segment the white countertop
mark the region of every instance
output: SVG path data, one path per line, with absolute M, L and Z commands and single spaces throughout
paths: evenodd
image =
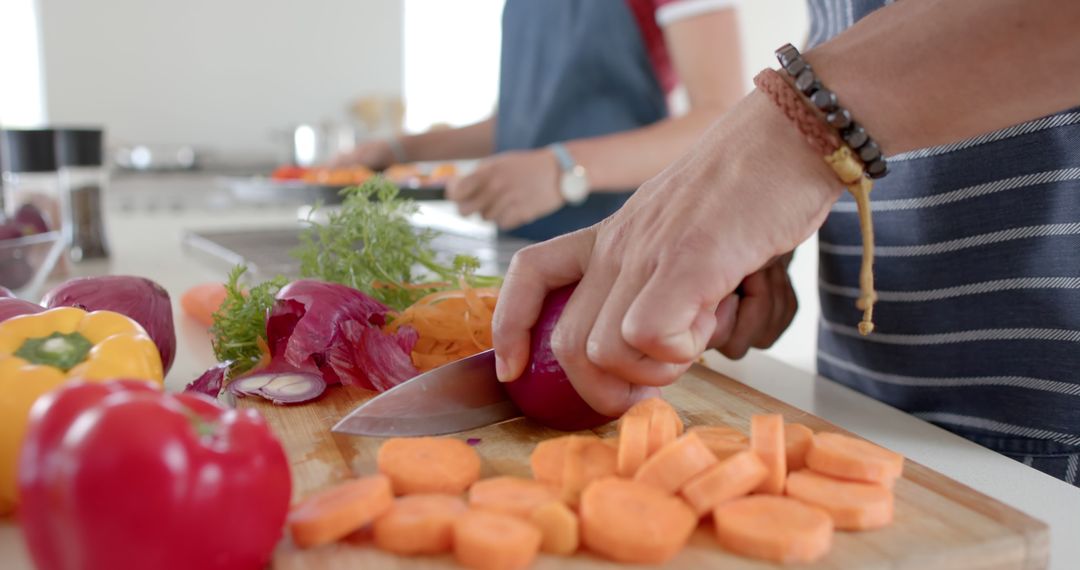
M 840 385 L 792 367 L 757 352 L 737 362 L 729 361 L 714 352 L 706 356 L 707 365 L 774 397 L 892 449 L 1051 525 L 1051 569 L 1062 570 L 1080 569 L 1080 490 L 1052 477 L 975 444 Z M 185 289 L 198 283 L 222 280 L 226 269 L 184 252 L 180 240 L 186 230 L 284 226 L 295 221 L 295 206 L 268 206 L 256 208 L 180 207 L 167 199 L 151 210 L 144 205 L 155 202 L 156 184 L 148 183 L 141 188 L 137 202 L 109 208 L 109 233 L 113 255 L 109 261 L 77 266 L 77 274 L 134 274 L 153 278 L 172 294 L 177 320 L 178 356 L 166 383 L 169 389 L 178 390 L 214 362 L 205 330 L 179 313 L 178 298 Z M 30 568 L 18 534 L 10 522 L 0 521 L 0 565 L 9 570 Z

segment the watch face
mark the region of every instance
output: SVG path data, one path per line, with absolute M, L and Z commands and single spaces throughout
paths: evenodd
M 569 204 L 580 204 L 585 200 L 588 194 L 588 182 L 584 174 L 572 170 L 563 174 L 561 182 L 561 191 L 564 198 Z

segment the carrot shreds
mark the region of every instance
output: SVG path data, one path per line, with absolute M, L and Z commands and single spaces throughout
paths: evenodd
M 403 311 L 395 315 L 393 321 L 386 327 L 388 332 L 394 332 L 402 326 L 409 326 L 416 330 L 419 337 L 412 351 L 413 364 L 422 372 L 491 348 L 493 343 L 491 325 L 494 308 L 497 300 L 498 290 L 493 288 L 472 288 L 463 280 L 459 282 L 461 289 L 434 292 L 423 297 Z

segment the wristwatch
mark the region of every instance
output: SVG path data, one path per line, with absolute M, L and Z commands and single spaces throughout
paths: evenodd
M 576 162 L 562 143 L 555 143 L 548 147 L 554 154 L 561 170 L 560 187 L 560 192 L 565 201 L 570 205 L 581 205 L 589 195 L 589 184 L 585 168 Z

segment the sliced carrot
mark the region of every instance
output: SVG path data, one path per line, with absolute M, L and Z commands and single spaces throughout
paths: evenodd
M 807 470 L 790 473 L 786 485 L 787 495 L 824 510 L 831 516 L 837 529 L 854 531 L 869 530 L 884 527 L 892 522 L 894 511 L 894 495 L 889 489 L 877 484 L 839 480 Z
M 643 415 L 649 417 L 650 421 L 649 451 L 650 455 L 665 445 L 683 434 L 684 430 L 684 424 L 672 406 L 664 400 L 658 397 L 653 397 L 639 402 L 630 408 L 623 416 Z
M 368 524 L 391 509 L 394 501 L 389 479 L 381 474 L 347 481 L 316 493 L 306 498 L 291 509 L 287 523 L 294 544 L 301 548 L 315 547 L 335 541 Z
M 217 312 L 227 296 L 224 284 L 220 283 L 204 283 L 190 288 L 183 293 L 180 299 L 181 307 L 184 313 L 202 325 L 209 327 L 213 325 L 213 314 Z
M 563 464 L 568 444 L 573 436 L 563 436 L 544 440 L 535 446 L 530 456 L 530 462 L 533 478 L 544 483 L 559 485 L 562 479 L 563 469 Z
M 784 440 L 784 428 L 783 417 L 778 414 L 768 414 L 766 415 L 754 415 L 751 419 L 751 449 L 756 453 L 768 470 L 767 476 L 755 491 L 767 494 L 779 495 L 783 494 L 786 471 L 786 450 Z
M 880 447 L 871 443 L 841 434 L 822 432 L 814 435 L 811 446 L 806 456 L 806 465 L 814 471 L 837 478 L 875 483 L 891 488 L 894 481 L 901 476 L 905 457 L 897 453 Z
M 617 474 L 624 477 L 632 477 L 645 461 L 648 455 L 650 418 L 646 415 L 624 415 L 619 422 L 619 431 L 617 455 Z
M 420 335 L 412 351 L 413 364 L 421 371 L 426 371 L 446 363 L 463 358 L 492 347 L 492 317 L 498 293 L 497 289 L 470 287 L 463 278 L 459 283 L 460 289 L 432 293 L 423 297 L 394 317 L 385 329 L 392 333 L 402 326 L 410 326 Z M 380 283 L 381 287 L 411 288 L 407 285 Z
M 714 454 L 720 460 L 724 459 L 749 448 L 749 439 L 744 433 L 728 426 L 694 426 L 687 431 L 697 434 L 702 441 Z
M 559 500 L 559 492 L 555 487 L 535 480 L 506 476 L 479 480 L 470 487 L 468 500 L 470 508 L 498 512 L 527 519 L 536 508 L 549 502 Z
M 541 532 L 531 524 L 513 516 L 487 511 L 474 511 L 470 510 L 457 519 L 454 524 L 454 551 L 456 559 L 461 565 L 474 570 L 517 570 L 527 568 L 536 557 L 542 540 Z
M 373 526 L 373 537 L 375 545 L 380 549 L 400 555 L 437 554 L 451 551 L 453 541 L 453 522 L 467 510 L 465 503 L 460 497 L 440 494 L 418 494 L 396 499 L 390 511 L 377 519 Z
M 530 522 L 540 530 L 542 535 L 541 551 L 552 554 L 567 556 L 575 553 L 579 547 L 580 535 L 578 518 L 576 514 L 560 501 L 554 501 L 545 504 L 535 509 L 530 516 Z
M 680 492 L 683 497 L 695 510 L 699 516 L 703 516 L 724 502 L 749 494 L 765 480 L 768 470 L 755 453 L 747 450 L 739 452 L 721 461 L 716 465 L 703 472 L 684 485 Z
M 618 562 L 646 564 L 661 564 L 675 556 L 684 546 L 697 525 L 698 517 L 683 501 L 651 485 L 611 477 L 592 482 L 582 495 L 580 513 L 583 543 L 591 550 L 605 557 Z
M 617 454 L 616 450 L 598 438 L 590 436 L 570 436 L 571 440 L 567 445 L 561 487 L 561 497 L 568 505 L 577 506 L 581 493 L 590 482 L 616 474 Z
M 679 426 L 681 422 L 674 410 L 664 410 L 660 409 L 655 411 L 650 420 L 649 445 L 648 452 L 650 456 L 655 453 L 668 444 L 676 440 L 679 436 Z
M 823 557 L 831 548 L 833 533 L 832 519 L 823 511 L 790 498 L 760 495 L 741 498 L 724 503 L 714 510 L 715 528 L 718 541 L 723 548 L 740 555 L 778 563 L 811 563 Z
M 809 449 L 814 433 L 810 428 L 804 425 L 796 423 L 789 423 L 784 425 L 784 431 L 786 455 L 786 467 L 789 472 L 801 470 L 805 465 L 805 456 Z
M 666 445 L 646 460 L 634 476 L 634 480 L 655 486 L 669 493 L 675 493 L 686 483 L 718 462 L 716 458 L 695 433 L 689 433 Z
M 379 471 L 390 478 L 395 493 L 399 495 L 419 493 L 434 493 L 461 494 L 480 477 L 481 461 L 476 451 L 461 440 L 450 438 L 421 437 L 417 438 L 393 438 L 386 441 L 379 450 L 377 460 Z

